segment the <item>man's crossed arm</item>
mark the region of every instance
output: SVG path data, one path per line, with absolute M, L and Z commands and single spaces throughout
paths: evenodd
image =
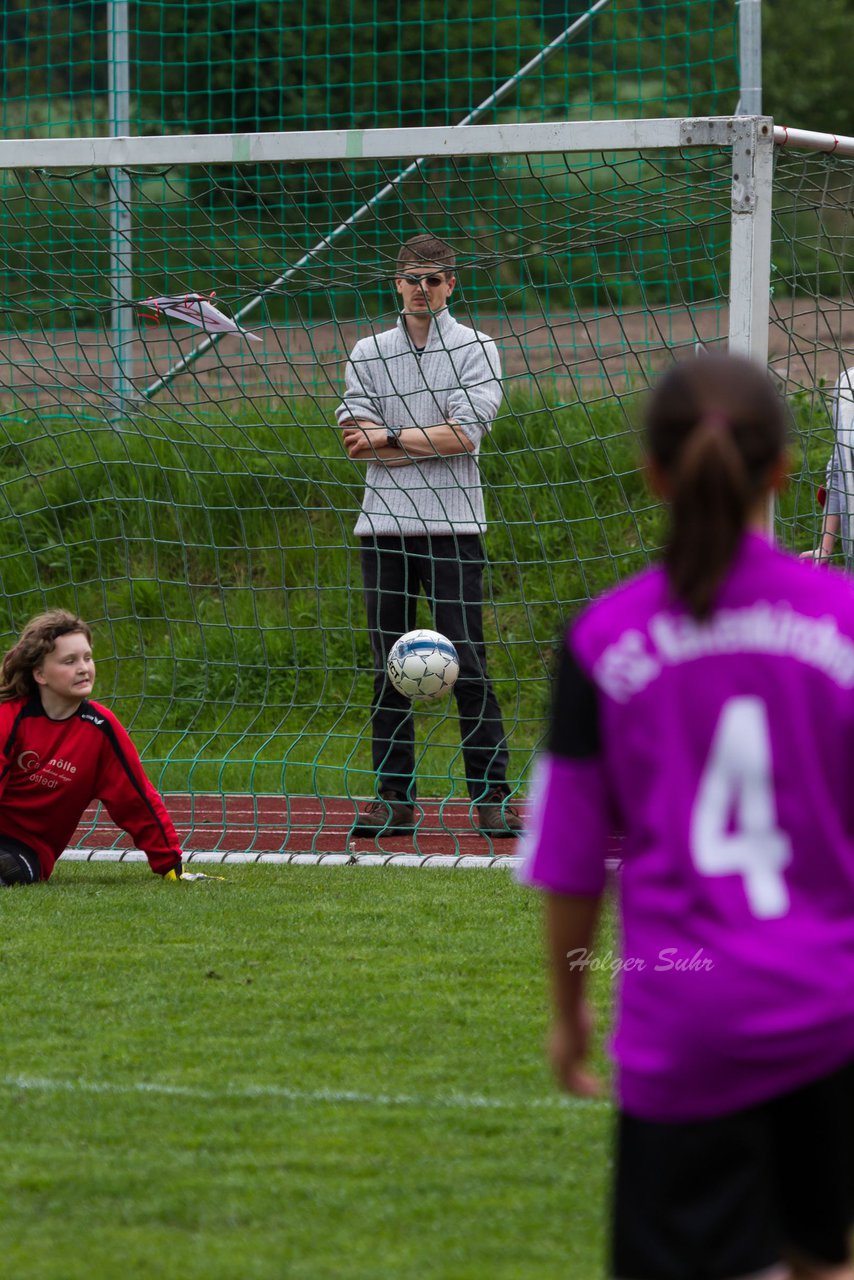
M 452 421 L 441 422 L 427 427 L 414 426 L 402 428 L 397 438 L 399 447 L 388 445 L 388 428 L 367 419 L 345 419 L 340 423 L 344 447 L 353 460 L 363 462 L 379 462 L 389 466 L 399 466 L 429 458 L 459 455 L 473 451 L 474 444 L 458 424 Z

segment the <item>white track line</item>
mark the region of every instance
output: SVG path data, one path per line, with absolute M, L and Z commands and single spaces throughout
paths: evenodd
M 611 1104 L 603 1099 L 582 1099 L 558 1094 L 528 1099 L 506 1099 L 477 1094 L 450 1093 L 431 1096 L 327 1089 L 305 1090 L 273 1085 L 225 1085 L 220 1091 L 150 1081 L 120 1082 L 8 1075 L 1 1078 L 4 1088 L 31 1092 L 124 1095 L 148 1095 L 194 1099 L 210 1102 L 267 1098 L 284 1102 L 317 1105 L 351 1104 L 384 1108 L 488 1110 L 509 1110 L 573 1109 L 583 1107 L 610 1108 Z

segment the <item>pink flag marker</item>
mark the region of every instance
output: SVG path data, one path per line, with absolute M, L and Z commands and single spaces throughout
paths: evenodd
M 243 328 L 217 308 L 211 301 L 215 294 L 205 297 L 197 293 L 149 298 L 135 304 L 144 318 L 156 325 L 161 323 L 164 316 L 183 321 L 200 328 L 209 334 L 220 333 L 236 333 L 250 341 L 261 342 L 259 337 Z

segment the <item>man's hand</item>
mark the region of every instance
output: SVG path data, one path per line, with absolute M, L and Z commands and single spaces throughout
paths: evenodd
M 346 451 L 351 458 L 362 457 L 366 455 L 374 455 L 380 450 L 387 447 L 388 436 L 386 427 L 366 420 L 350 420 L 342 426 L 342 438 Z
M 163 876 L 164 880 L 175 882 L 194 881 L 225 881 L 225 877 L 203 873 L 193 873 L 184 871 L 182 866 L 169 871 Z
M 583 1002 L 579 1007 L 575 1018 L 558 1017 L 553 1025 L 548 1047 L 551 1064 L 558 1083 L 565 1090 L 577 1096 L 590 1098 L 602 1095 L 602 1086 L 597 1077 L 584 1066 L 589 1054 L 589 1044 L 592 1028 L 592 1015 L 589 1007 Z

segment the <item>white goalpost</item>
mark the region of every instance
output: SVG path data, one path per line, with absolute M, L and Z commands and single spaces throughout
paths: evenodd
M 777 519 L 782 539 L 800 547 L 813 535 L 813 493 L 831 442 L 827 392 L 847 366 L 852 141 L 783 129 L 757 115 L 432 128 L 0 141 L 0 259 L 5 299 L 0 328 L 0 447 L 7 462 L 0 530 L 8 631 L 46 602 L 68 600 L 100 628 L 110 652 L 103 700 L 117 699 L 159 788 L 178 797 L 198 857 L 350 861 L 349 822 L 373 783 L 365 732 L 370 712 L 370 667 L 351 538 L 362 477 L 343 455 L 333 423 L 347 353 L 359 337 L 394 322 L 394 260 L 401 241 L 426 228 L 453 246 L 459 266 L 454 314 L 495 341 L 502 361 L 504 401 L 483 459 L 492 583 L 487 642 L 507 713 L 512 772 L 521 788 L 538 741 L 548 654 L 559 623 L 598 590 L 643 564 L 658 544 L 660 524 L 633 457 L 632 422 L 638 395 L 668 362 L 701 346 L 729 348 L 773 369 L 795 407 L 805 460 Z M 461 795 L 458 733 L 445 707 L 418 717 L 419 776 L 426 777 L 423 848 L 389 850 L 407 859 L 504 854 L 477 838 Z M 165 296 L 197 298 L 195 327 L 141 302 Z M 85 856 L 125 856 L 111 836 L 90 840 L 97 821 L 78 839 Z M 135 318 L 131 332 L 114 320 L 116 270 Z M 241 848 L 229 844 L 228 797 L 241 798 Z M 127 235 L 116 237 L 117 201 L 125 207 Z

